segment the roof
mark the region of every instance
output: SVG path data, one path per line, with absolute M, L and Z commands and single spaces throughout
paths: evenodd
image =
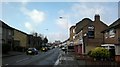
M 117 20 L 110 25 L 109 26 L 106 30 L 105 30 L 100 33 L 104 33 L 104 32 L 109 30 L 113 28 L 117 28 L 120 27 L 120 18 L 117 19 Z
M 28 34 L 24 32 L 14 28 L 14 30 L 15 30 L 24 34 L 28 35 Z
M 76 24 L 76 31 L 75 29 L 76 33 L 76 34 L 80 32 L 81 28 L 82 29 L 87 25 L 93 22 L 92 20 L 88 18 L 85 18 L 83 19 Z
M 12 30 L 14 29 L 2 21 L 0 19 L 0 23 L 2 23 L 2 25 L 0 27 L 2 26 L 2 28 L 12 29 Z
M 2 23 L 2 28 L 5 28 L 15 30 L 27 35 L 28 34 L 24 32 L 19 30 L 12 27 L 11 27 L 2 21 L 0 19 L 0 23 Z
M 119 25 L 120 25 L 120 18 L 118 18 L 115 22 L 110 25 L 109 28 L 115 27 Z
M 71 26 L 70 29 L 75 28 L 75 26 Z

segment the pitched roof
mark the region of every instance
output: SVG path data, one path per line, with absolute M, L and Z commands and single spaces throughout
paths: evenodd
M 79 21 L 76 25 L 76 31 L 75 29 L 77 35 L 78 32 L 79 33 L 82 28 L 89 24 L 93 22 L 92 20 L 88 18 L 84 18 L 83 20 Z
M 2 23 L 2 28 L 5 28 L 15 30 L 27 35 L 28 34 L 24 32 L 19 30 L 12 27 L 11 27 L 5 23 L 1 20 L 0 19 L 0 23 Z
M 117 20 L 110 25 L 109 26 L 109 27 L 105 30 L 100 33 L 104 33 L 106 31 L 110 30 L 112 28 L 116 28 L 120 27 L 120 18 L 117 19 Z
M 120 18 L 119 18 L 108 27 L 111 28 L 118 26 L 119 24 L 120 26 Z
M 8 25 L 1 20 L 0 21 L 1 24 L 0 27 L 10 29 L 14 29 Z

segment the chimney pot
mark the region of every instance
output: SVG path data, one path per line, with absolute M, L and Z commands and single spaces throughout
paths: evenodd
M 99 14 L 96 14 L 95 17 L 95 21 L 100 21 L 100 17 Z

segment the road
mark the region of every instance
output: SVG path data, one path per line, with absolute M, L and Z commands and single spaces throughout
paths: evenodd
M 2 64 L 3 66 L 14 65 L 54 65 L 56 61 L 57 60 L 60 53 L 60 52 L 59 48 L 55 48 L 46 52 L 39 52 L 39 54 L 37 55 L 26 55 L 25 53 L 21 55 L 11 57 L 3 58 L 2 60 Z

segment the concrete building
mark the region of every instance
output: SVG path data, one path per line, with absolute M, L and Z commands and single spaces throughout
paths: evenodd
M 112 23 L 106 30 L 102 31 L 103 35 L 104 39 L 103 37 L 103 42 L 104 44 L 108 44 L 115 45 L 115 52 L 116 58 L 115 56 L 116 61 L 119 61 L 120 63 L 120 17 L 119 19 Z

